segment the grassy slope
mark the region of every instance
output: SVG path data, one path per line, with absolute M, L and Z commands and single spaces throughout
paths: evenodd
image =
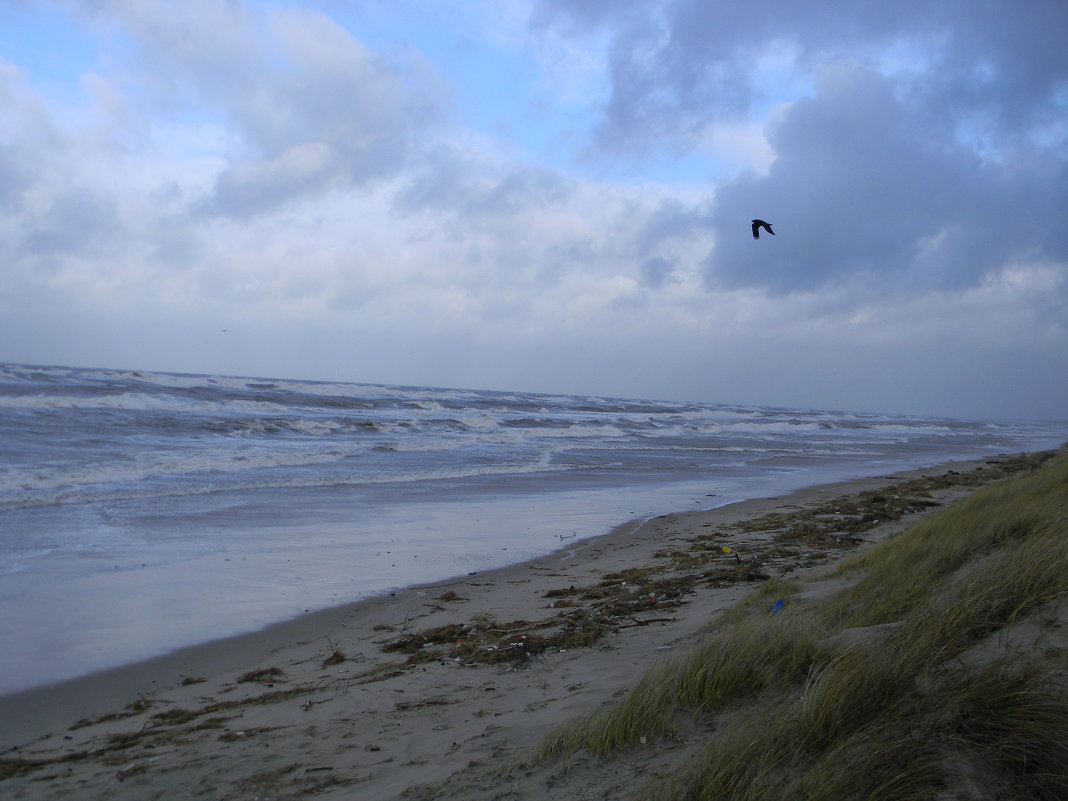
M 565 759 L 582 750 L 608 759 L 655 738 L 701 738 L 704 753 L 639 790 L 637 797 L 655 799 L 827 799 L 1068 799 L 1068 657 L 1062 646 L 1060 602 L 1068 592 L 1068 453 L 1062 453 L 1030 473 L 986 487 L 842 565 L 829 580 L 844 582 L 844 588 L 820 604 L 806 603 L 804 585 L 770 581 L 757 598 L 729 615 L 686 657 L 650 672 L 623 700 L 583 719 L 566 724 L 544 741 L 538 760 Z M 790 599 L 780 615 L 767 614 L 772 598 Z

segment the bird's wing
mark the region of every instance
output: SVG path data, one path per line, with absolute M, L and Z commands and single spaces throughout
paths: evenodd
M 765 223 L 764 224 L 765 229 L 771 234 L 775 236 L 774 232 L 771 227 L 771 224 Z
M 757 220 L 752 223 L 752 234 L 755 239 L 759 239 L 759 232 L 760 224 Z

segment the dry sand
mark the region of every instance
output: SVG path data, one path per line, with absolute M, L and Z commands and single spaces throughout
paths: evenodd
M 107 799 L 113 801 L 190 798 L 225 799 L 594 799 L 624 797 L 650 763 L 671 758 L 667 748 L 640 759 L 619 760 L 592 774 L 562 774 L 558 765 L 511 770 L 552 727 L 620 695 L 649 667 L 685 649 L 696 630 L 761 584 L 744 574 L 805 576 L 820 573 L 854 547 L 844 540 L 841 548 L 800 544 L 788 553 L 770 547 L 768 532 L 726 531 L 730 525 L 769 513 L 795 514 L 804 506 L 887 486 L 906 478 L 982 468 L 983 462 L 960 462 L 929 469 L 808 489 L 791 495 L 631 522 L 602 537 L 569 543 L 556 553 L 504 569 L 464 577 L 302 617 L 253 634 L 223 640 L 60 685 L 0 699 L 0 795 L 6 799 Z M 654 564 L 666 569 L 660 577 L 703 575 L 678 598 L 632 599 L 632 613 L 618 613 L 604 636 L 590 646 L 548 649 L 524 660 L 519 631 L 491 633 L 508 658 L 491 665 L 451 656 L 449 645 L 430 647 L 422 660 L 403 668 L 407 654 L 383 652 L 382 644 L 450 623 L 537 621 L 597 604 L 576 594 L 551 599 L 547 592 L 597 586 L 607 575 Z M 919 509 L 864 532 L 861 549 L 906 526 L 929 510 Z M 704 567 L 676 568 L 656 552 L 683 551 L 701 542 Z M 956 487 L 933 493 L 943 503 L 973 490 Z M 239 680 L 260 671 L 259 680 Z

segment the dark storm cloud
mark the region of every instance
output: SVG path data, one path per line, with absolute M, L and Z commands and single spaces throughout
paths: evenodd
M 903 0 L 893 3 L 865 0 L 846 5 L 828 0 L 800 3 L 789 0 L 766 0 L 754 8 L 723 0 L 670 0 L 661 3 L 621 4 L 611 0 L 586 0 L 580 3 L 544 0 L 531 17 L 536 31 L 554 27 L 564 31 L 597 27 L 612 31 L 610 50 L 611 93 L 604 107 L 599 134 L 602 145 L 625 150 L 678 145 L 713 119 L 747 114 L 753 101 L 766 99 L 755 64 L 763 56 L 794 57 L 799 71 L 842 58 L 874 63 L 908 51 L 909 45 L 923 50 L 932 71 L 911 84 L 905 74 L 902 86 L 934 113 L 964 115 L 984 112 L 1003 131 L 1057 118 L 1056 98 L 1063 104 L 1068 74 L 1068 53 L 1062 34 L 1068 27 L 1068 5 L 1060 0 L 1035 0 L 1024 5 L 1007 0 Z M 902 64 L 904 74 L 920 65 Z
M 1044 0 L 1022 5 L 1003 1 L 806 3 L 770 0 L 755 8 L 705 0 L 674 0 L 615 17 L 610 2 L 542 2 L 533 18 L 536 29 L 608 31 L 611 86 L 595 136 L 602 152 L 611 158 L 636 158 L 651 151 L 697 149 L 708 126 L 734 119 L 743 120 L 776 99 L 776 69 L 761 70 L 762 59 L 812 83 L 812 90 L 772 115 L 764 130 L 776 157 L 766 175 L 744 174 L 715 188 L 712 222 L 716 245 L 703 266 L 709 287 L 760 286 L 773 293 L 810 289 L 859 273 L 877 289 L 905 278 L 912 287 L 941 288 L 969 286 L 1013 261 L 1068 261 L 1068 239 L 1059 220 L 1068 200 L 1068 55 L 1062 36 L 1068 28 L 1068 3 Z M 771 221 L 780 236 L 754 243 L 747 230 L 754 216 Z
M 1016 259 L 1068 259 L 1058 219 L 1068 200 L 1063 164 L 1039 168 L 983 162 L 976 154 L 953 140 L 930 138 L 912 122 L 884 79 L 863 68 L 840 66 L 820 79 L 816 97 L 798 101 L 768 129 L 769 139 L 778 155 L 767 176 L 745 175 L 717 190 L 713 220 L 717 243 L 707 263 L 709 283 L 722 286 L 759 285 L 774 291 L 806 290 L 851 273 L 863 273 L 878 286 L 905 276 L 912 286 L 955 287 L 970 285 L 992 271 Z M 759 216 L 775 224 L 778 237 L 754 242 L 748 234 L 748 219 Z

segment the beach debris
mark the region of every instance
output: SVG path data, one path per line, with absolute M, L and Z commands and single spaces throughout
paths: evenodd
M 434 706 L 444 706 L 457 702 L 453 699 L 449 699 L 440 697 L 433 697 L 414 701 L 404 701 L 395 703 L 395 710 L 399 712 L 411 711 L 417 709 Z
M 281 680 L 285 674 L 283 670 L 277 667 L 271 667 L 269 668 L 249 671 L 238 678 L 238 683 L 247 683 L 254 682 L 271 686 L 277 681 Z
M 135 747 L 147 750 L 177 743 L 195 732 L 221 729 L 231 717 L 223 714 L 255 706 L 272 705 L 291 700 L 318 688 L 303 686 L 240 699 L 213 702 L 196 709 L 170 709 L 152 716 L 144 725 L 134 731 L 122 732 L 106 731 L 97 736 L 106 738 L 103 743 L 89 750 L 80 749 L 40 759 L 20 759 L 0 758 L 0 780 L 34 772 L 40 769 L 83 760 L 100 759 L 111 765 L 121 764 L 121 754 Z M 117 772 L 120 780 L 133 777 L 147 770 L 160 756 L 128 762 Z M 222 733 L 220 740 L 270 731 L 277 727 L 261 727 Z M 82 728 L 116 720 L 127 715 L 105 715 L 91 720 L 84 719 L 71 728 Z
M 563 652 L 569 648 L 592 645 L 610 632 L 654 622 L 669 622 L 675 619 L 663 615 L 663 611 L 685 603 L 685 595 L 691 593 L 699 577 L 690 575 L 657 576 L 664 568 L 644 567 L 606 574 L 600 582 L 589 586 L 550 590 L 543 595 L 552 599 L 549 607 L 556 610 L 554 616 L 538 621 L 519 620 L 503 624 L 486 616 L 477 617 L 469 623 L 454 623 L 418 632 L 403 632 L 382 645 L 383 651 L 409 654 L 404 667 L 434 660 L 465 665 L 511 661 L 518 664 L 549 651 Z M 660 616 L 653 618 L 638 617 L 641 613 L 654 610 L 662 611 Z
M 275 731 L 283 727 L 275 726 L 267 727 L 256 727 L 240 730 L 225 730 L 218 738 L 218 742 L 233 742 L 259 734 Z
M 628 619 L 634 622 L 631 624 L 623 624 L 618 626 L 618 628 L 630 628 L 636 626 L 645 626 L 651 623 L 661 622 L 663 623 L 676 621 L 676 618 L 670 617 L 664 617 L 640 619 L 632 617 Z
M 347 658 L 343 652 L 335 648 L 330 656 L 323 661 L 321 667 L 327 667 L 343 663 Z
M 774 616 L 778 614 L 782 611 L 785 606 L 785 601 L 781 599 L 774 602 L 771 608 L 770 614 Z
M 733 556 L 736 562 L 741 563 L 741 558 L 738 553 L 728 546 L 722 546 L 720 549 L 720 553 L 724 556 Z
M 80 719 L 70 726 L 68 730 L 72 731 L 96 725 L 100 723 L 115 721 L 139 715 L 146 711 L 152 707 L 152 702 L 142 698 L 138 699 L 126 705 L 121 712 L 107 714 L 91 718 L 84 718 Z
M 503 624 L 484 616 L 419 632 L 408 631 L 408 620 L 396 637 L 380 645 L 384 651 L 407 654 L 400 671 L 430 661 L 461 666 L 510 662 L 515 666 L 546 652 L 593 645 L 612 632 L 649 623 L 672 621 L 663 611 L 684 604 L 700 582 L 722 587 L 743 581 L 772 582 L 773 570 L 783 575 L 793 569 L 818 564 L 864 541 L 858 534 L 874 526 L 938 504 L 930 498 L 930 490 L 961 484 L 984 483 L 996 477 L 989 468 L 982 476 L 971 473 L 908 480 L 851 496 L 837 497 L 713 528 L 710 532 L 688 539 L 689 550 L 661 550 L 654 554 L 670 563 L 631 568 L 606 575 L 596 584 L 552 589 L 543 594 L 553 615 L 540 621 L 521 620 Z M 656 519 L 672 525 L 678 516 L 666 515 Z M 1019 470 L 1019 466 L 1005 464 L 1006 475 Z M 653 618 L 643 615 L 654 610 L 661 614 Z M 778 614 L 785 604 L 778 604 L 771 613 Z
M 133 762 L 128 764 L 117 771 L 116 776 L 120 782 L 126 779 L 145 773 L 148 769 L 149 765 L 159 759 L 158 755 L 157 757 L 151 757 L 145 760 Z

